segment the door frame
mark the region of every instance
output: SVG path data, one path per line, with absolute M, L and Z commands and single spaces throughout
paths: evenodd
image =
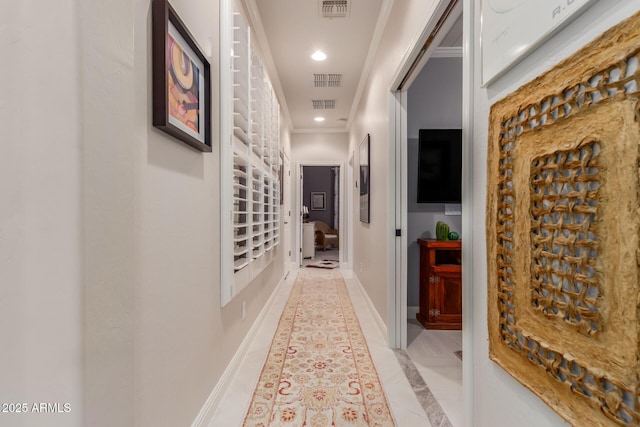
M 473 425 L 473 361 L 474 353 L 473 330 L 473 227 L 473 174 L 474 90 L 476 83 L 474 68 L 475 45 L 474 34 L 475 19 L 478 8 L 472 0 L 460 0 L 460 4 L 463 21 L 462 136 L 462 229 L 463 235 L 462 256 L 463 352 L 469 356 L 463 358 L 463 379 L 464 425 Z M 400 200 L 406 200 L 407 194 L 406 145 L 407 123 L 406 97 L 400 87 L 403 82 L 410 85 L 417 74 L 408 75 L 425 42 L 449 4 L 450 0 L 438 0 L 439 3 L 432 17 L 426 24 L 422 33 L 408 49 L 399 66 L 390 89 L 389 123 L 390 151 L 391 157 L 389 161 L 389 191 L 400 191 Z M 390 276 L 388 294 L 389 298 L 388 333 L 389 345 L 393 348 L 406 348 L 406 331 L 407 253 L 406 234 L 407 203 L 402 203 L 394 218 L 389 220 L 389 232 L 394 234 L 396 230 L 401 229 L 401 236 L 396 237 L 389 254 Z M 423 52 L 424 56 L 413 71 L 419 71 L 432 54 Z
M 407 51 L 398 67 L 390 88 L 389 107 L 389 136 L 390 140 L 389 189 L 391 202 L 395 204 L 395 210 L 391 212 L 389 223 L 390 233 L 396 236 L 389 255 L 390 273 L 388 295 L 388 338 L 390 347 L 404 349 L 407 345 L 407 212 L 407 174 L 407 91 L 436 48 L 460 15 L 462 15 L 463 6 L 461 0 L 439 0 L 434 12 L 425 24 L 421 34 L 414 41 Z M 448 15 L 444 23 L 440 23 L 441 17 Z M 463 129 L 467 126 L 463 113 Z M 425 50 L 426 41 L 430 39 L 430 43 Z M 465 188 L 464 175 L 463 177 L 463 193 Z M 463 148 L 465 135 L 463 130 Z M 439 28 L 436 34 L 432 34 Z M 463 110 L 467 107 L 463 104 Z
M 280 196 L 284 202 L 281 206 L 282 228 L 282 233 L 281 244 L 283 245 L 283 249 L 285 268 L 285 275 L 289 272 L 292 266 L 293 245 L 292 232 L 292 219 L 294 210 L 291 196 L 291 162 L 287 153 L 283 149 L 281 152 L 283 156 L 283 171 L 282 178 L 284 182 L 282 186 L 284 192 Z
M 396 235 L 391 246 L 390 275 L 388 294 L 388 343 L 393 348 L 406 349 L 407 345 L 407 240 L 407 183 L 408 179 L 407 166 L 407 94 L 406 90 L 399 90 L 391 93 L 389 98 L 390 134 L 390 185 L 389 199 L 393 204 L 393 209 L 389 218 L 390 235 Z
M 348 238 L 349 234 L 346 226 L 345 215 L 345 165 L 343 161 L 310 161 L 306 160 L 296 162 L 295 180 L 296 178 L 296 201 L 295 210 L 297 213 L 295 223 L 295 230 L 296 242 L 294 250 L 296 254 L 295 262 L 297 266 L 302 266 L 302 232 L 303 216 L 302 209 L 303 203 L 301 195 L 303 190 L 301 185 L 303 174 L 303 166 L 316 166 L 339 167 L 339 193 L 339 208 L 338 212 L 339 216 L 340 244 L 339 242 L 339 261 L 341 266 L 345 266 L 347 253 L 344 249 L 350 247 L 350 243 Z M 347 230 L 346 234 L 343 230 Z

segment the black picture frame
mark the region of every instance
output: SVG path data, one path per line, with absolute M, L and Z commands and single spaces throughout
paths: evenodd
M 209 63 L 183 22 L 167 0 L 152 0 L 152 84 L 153 126 L 167 133 L 188 145 L 202 152 L 212 152 L 211 135 L 211 79 Z
M 364 223 L 370 223 L 370 134 L 367 134 L 363 140 L 359 144 L 359 190 L 360 200 L 360 221 Z
M 281 206 L 284 205 L 284 165 L 285 165 L 283 152 L 281 150 L 280 155 L 280 162 L 278 174 L 279 180 L 279 190 L 280 201 L 279 201 Z
M 319 211 L 322 210 L 322 211 L 326 210 L 326 192 L 311 192 L 310 196 L 310 200 L 311 210 Z

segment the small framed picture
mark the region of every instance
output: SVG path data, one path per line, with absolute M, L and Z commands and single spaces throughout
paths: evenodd
M 279 180 L 279 190 L 280 206 L 284 205 L 284 166 L 285 168 L 284 155 L 282 151 L 280 153 L 280 162 L 278 174 Z
M 167 0 L 153 0 L 152 7 L 152 80 L 153 126 L 169 134 L 192 147 L 203 152 L 211 152 L 211 104 L 210 65 L 185 25 Z
M 311 210 L 326 210 L 326 192 L 311 192 Z
M 370 145 L 370 136 L 368 133 L 359 145 L 359 173 L 360 189 L 359 193 L 360 197 L 360 221 L 364 223 L 370 223 Z

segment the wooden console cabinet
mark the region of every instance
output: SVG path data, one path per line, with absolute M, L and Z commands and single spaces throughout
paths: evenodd
M 419 312 L 416 316 L 418 321 L 427 329 L 462 329 L 462 292 L 461 241 L 442 241 L 417 239 L 420 247 L 420 281 Z

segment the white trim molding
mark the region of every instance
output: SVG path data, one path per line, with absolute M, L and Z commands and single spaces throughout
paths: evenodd
M 431 58 L 462 58 L 463 54 L 463 50 L 462 47 L 438 47 L 432 52 Z
M 387 326 L 373 303 L 369 297 L 363 286 L 359 280 L 356 274 L 352 274 L 349 278 L 353 280 L 358 290 L 362 296 L 366 303 L 371 313 L 373 318 L 381 333 L 383 337 L 387 337 Z M 343 273 L 343 277 L 347 278 L 344 271 Z
M 462 177 L 462 232 L 464 236 L 464 242 L 462 246 L 462 297 L 463 320 L 462 333 L 462 349 L 465 355 L 463 359 L 463 424 L 469 426 L 474 425 L 474 390 L 475 372 L 474 363 L 475 351 L 473 318 L 474 314 L 474 299 L 473 272 L 474 260 L 473 251 L 475 234 L 480 234 L 474 231 L 473 220 L 476 214 L 480 215 L 485 212 L 474 212 L 473 187 L 474 173 L 473 169 L 474 143 L 474 91 L 478 83 L 474 78 L 475 74 L 475 21 L 477 6 L 473 0 L 463 0 L 463 65 L 462 140 L 463 154 Z M 478 236 L 480 240 L 485 236 Z M 480 140 L 475 143 L 482 144 Z
M 251 345 L 264 321 L 264 319 L 274 303 L 275 298 L 291 270 L 287 270 L 276 286 L 251 327 L 231 360 L 190 427 L 208 427 L 216 412 L 224 395 L 238 371 L 240 364 L 250 349 Z

